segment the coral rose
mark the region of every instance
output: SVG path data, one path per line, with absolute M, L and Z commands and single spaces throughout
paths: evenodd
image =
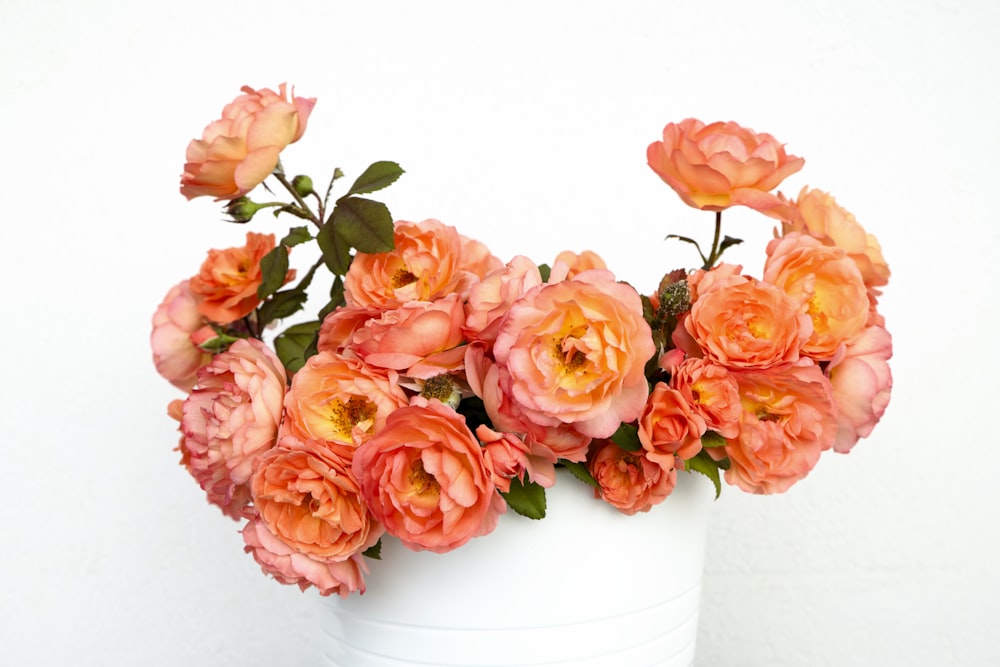
M 260 234 L 248 231 L 245 246 L 218 250 L 210 250 L 197 275 L 190 279 L 190 289 L 198 297 L 198 312 L 211 321 L 221 324 L 227 324 L 243 318 L 253 312 L 260 302 L 257 291 L 263 279 L 260 264 L 261 259 L 276 246 L 274 234 Z M 294 278 L 295 270 L 290 270 L 285 277 L 286 282 Z
M 361 556 L 354 556 L 344 561 L 324 561 L 315 559 L 303 553 L 297 552 L 272 533 L 260 518 L 249 520 L 242 532 L 246 552 L 251 553 L 265 574 L 269 574 L 282 584 L 297 585 L 304 591 L 314 585 L 322 596 L 337 594 L 346 599 L 354 590 L 363 594 L 365 590 L 364 576 L 368 571 Z
M 493 475 L 484 458 L 480 445 L 466 425 L 463 417 L 436 400 L 401 408 L 390 415 L 384 428 L 355 451 L 353 470 L 360 483 L 363 496 L 375 517 L 408 548 L 443 553 L 461 546 L 474 537 L 487 534 L 495 528 L 499 516 L 507 509 L 494 484 Z
M 701 437 L 706 432 L 707 428 L 704 418 L 695 412 L 691 404 L 683 394 L 662 382 L 658 382 L 650 394 L 645 408 L 638 422 L 638 437 L 649 459 L 661 465 L 672 467 L 675 455 L 683 459 L 689 459 L 698 454 L 701 449 Z
M 495 361 L 501 369 L 500 388 L 530 421 L 543 426 L 568 425 L 589 438 L 609 438 L 622 422 L 634 421 L 643 410 L 649 391 L 643 368 L 655 352 L 651 330 L 643 318 L 641 299 L 632 287 L 617 282 L 609 271 L 594 270 L 581 273 L 571 280 L 535 287 L 512 305 L 502 324 L 493 349 Z
M 735 439 L 728 440 L 725 449 L 732 465 L 725 473 L 725 481 L 751 493 L 762 494 L 781 493 L 808 474 L 817 462 L 821 452 L 833 446 L 837 430 L 837 411 L 830 382 L 813 362 L 804 359 L 799 365 L 766 371 L 734 373 L 741 391 L 744 412 L 739 434 Z
M 530 447 L 523 439 L 515 434 L 497 432 L 483 424 L 478 426 L 475 433 L 482 444 L 483 453 L 489 468 L 493 471 L 495 484 L 501 492 L 509 492 L 511 479 L 516 478 L 523 483 L 526 472 L 530 480 L 545 488 L 551 487 L 555 482 L 555 467 L 552 461 L 530 453 Z
M 358 484 L 351 470 L 353 447 L 341 445 L 328 445 L 287 436 L 260 458 L 257 471 L 250 482 L 254 505 L 261 520 L 274 535 L 297 552 L 321 561 L 342 561 L 374 545 L 383 532 L 382 526 L 373 520 L 360 495 Z
M 290 388 L 285 398 L 287 431 L 304 440 L 314 440 L 357 446 L 377 433 L 384 426 L 389 413 L 409 403 L 408 397 L 398 384 L 396 372 L 373 369 L 360 361 L 334 352 L 324 351 L 310 357 L 302 368 L 293 376 Z
M 696 119 L 687 119 L 677 124 L 671 123 L 664 128 L 662 141 L 653 142 L 647 149 L 648 165 L 689 205 L 702 210 L 720 211 L 734 205 L 741 205 L 763 211 L 781 205 L 779 198 L 770 192 L 788 176 L 798 171 L 804 164 L 804 159 L 786 154 L 784 146 L 769 134 L 756 133 L 733 122 L 717 122 L 707 125 Z
M 282 83 L 277 94 L 269 89 L 255 90 L 245 85 L 242 89 L 243 93 L 223 109 L 222 117 L 207 126 L 201 139 L 192 140 L 188 146 L 180 190 L 181 194 L 190 199 L 200 196 L 213 196 L 216 200 L 233 199 L 246 194 L 266 179 L 278 164 L 280 152 L 289 144 L 298 140 L 305 131 L 308 119 L 316 100 L 312 98 L 294 97 Z
M 633 515 L 639 512 L 646 512 L 671 494 L 676 484 L 677 472 L 677 463 L 672 456 L 664 460 L 668 467 L 652 461 L 645 451 L 629 452 L 622 449 L 610 440 L 596 441 L 592 454 L 588 460 L 588 469 L 599 485 L 597 495 L 626 515 Z
M 702 358 L 688 358 L 680 362 L 673 371 L 670 380 L 670 386 L 680 392 L 683 397 L 704 420 L 707 428 L 725 438 L 735 437 L 738 432 L 742 410 L 737 383 L 727 369 Z
M 587 250 L 580 253 L 576 253 L 572 251 L 564 251 L 558 254 L 553 263 L 548 282 L 553 283 L 572 278 L 583 271 L 594 269 L 608 269 L 607 265 L 599 255 L 592 251 Z
M 832 361 L 828 371 L 838 409 L 838 429 L 834 450 L 841 453 L 848 453 L 860 438 L 867 437 L 884 414 L 890 398 L 892 385 L 892 376 L 888 361 L 892 355 L 892 340 L 890 335 L 883 327 L 872 327 L 865 329 L 857 339 L 847 347 L 843 358 Z
M 731 274 L 721 280 L 715 281 L 706 291 L 704 278 L 698 289 L 698 296 L 689 313 L 682 320 L 684 329 L 696 343 L 705 357 L 728 368 L 762 369 L 797 362 L 801 346 L 812 335 L 812 323 L 809 317 L 801 312 L 800 305 L 776 286 L 746 276 Z
M 159 374 L 181 390 L 189 391 L 195 386 L 197 370 L 211 361 L 211 354 L 199 348 L 191 336 L 206 326 L 205 318 L 198 312 L 197 299 L 190 289 L 189 281 L 185 280 L 172 287 L 153 315 L 152 322 L 151 344 L 154 364 Z
M 250 495 L 245 486 L 252 475 L 261 456 L 274 445 L 282 415 L 282 403 L 286 388 L 286 371 L 274 353 L 263 343 L 255 339 L 240 339 L 226 351 L 215 356 L 210 364 L 199 370 L 197 386 L 183 403 L 182 429 L 190 472 L 208 494 L 210 500 L 231 516 L 238 517 Z
M 820 361 L 830 360 L 843 345 L 854 339 L 865 326 L 868 319 L 869 303 L 866 287 L 857 266 L 840 247 L 823 245 L 817 238 L 793 232 L 768 243 L 763 279 L 777 286 L 804 306 L 813 323 L 813 333 L 800 349 L 803 354 Z
M 536 264 L 525 256 L 515 256 L 505 267 L 493 272 L 471 287 L 466 305 L 466 320 L 464 330 L 465 335 L 472 339 L 492 344 L 495 340 L 502 319 L 514 302 L 532 288 L 543 283 L 540 273 Z

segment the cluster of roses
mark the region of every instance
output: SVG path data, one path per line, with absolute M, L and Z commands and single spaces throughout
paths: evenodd
M 717 260 L 725 246 L 714 245 L 703 269 L 669 273 L 655 294 L 643 296 L 614 277 L 597 254 L 564 252 L 545 268 L 520 255 L 505 264 L 480 243 L 435 220 L 394 223 L 394 249 L 382 253 L 356 252 L 343 278 L 344 303 L 322 318 L 312 353 L 291 373 L 251 324 L 260 305 L 261 259 L 276 246 L 274 236 L 248 233 L 246 246 L 210 252 L 198 274 L 174 287 L 154 315 L 152 343 L 157 370 L 189 395 L 169 408 L 181 425 L 181 460 L 213 502 L 232 518 L 247 521 L 242 533 L 249 552 L 278 581 L 342 595 L 364 590 L 364 561 L 386 532 L 413 550 L 449 551 L 493 530 L 508 505 L 529 515 L 517 501 L 556 483 L 555 466 L 566 466 L 595 487 L 595 494 L 626 514 L 647 511 L 672 493 L 679 469 L 725 471 L 725 481 L 753 493 L 781 493 L 809 472 L 825 449 L 846 452 L 880 420 L 889 398 L 891 342 L 875 299 L 890 275 L 876 240 L 825 192 L 804 189 L 795 201 L 770 191 L 803 165 L 771 137 L 728 123 L 705 124 L 692 120 L 670 125 L 648 151 L 649 164 L 690 206 L 718 212 L 732 205 L 747 205 L 782 221 L 759 280 Z M 284 85 L 279 94 L 249 89 L 189 148 L 182 193 L 232 199 L 246 194 L 274 170 L 280 150 L 301 136 L 313 101 L 286 98 Z

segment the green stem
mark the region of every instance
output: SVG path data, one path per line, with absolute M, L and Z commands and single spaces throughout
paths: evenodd
M 301 210 L 308 214 L 309 218 L 318 228 L 322 227 L 322 223 L 305 201 L 299 194 L 291 183 L 286 177 L 279 162 L 279 164 L 272 174 L 286 189 L 293 197 Z
M 719 258 L 721 254 L 719 247 L 721 232 L 721 227 L 722 211 L 716 211 L 714 236 L 711 250 L 703 266 L 703 270 L 710 270 Z

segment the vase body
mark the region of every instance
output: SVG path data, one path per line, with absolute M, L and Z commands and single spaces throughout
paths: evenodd
M 446 554 L 410 551 L 389 535 L 383 538 L 381 561 L 368 561 L 367 592 L 344 599 L 334 596 L 320 599 L 325 664 L 339 667 L 484 666 L 662 667 L 687 666 L 693 664 L 708 513 L 714 493 L 711 483 L 702 476 L 681 472 L 673 494 L 648 512 L 627 517 L 593 496 L 593 489 L 562 473 L 554 487 L 547 490 L 547 517 L 537 522 L 509 512 L 502 516 L 495 531 Z

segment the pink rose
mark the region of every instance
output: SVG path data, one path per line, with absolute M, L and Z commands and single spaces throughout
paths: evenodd
M 717 433 L 724 438 L 731 438 L 737 435 L 742 414 L 738 385 L 728 370 L 721 366 L 700 358 L 688 358 L 678 364 L 670 378 L 670 386 L 678 391 L 692 407 L 705 421 L 707 429 Z
M 649 393 L 643 367 L 655 352 L 650 328 L 643 318 L 641 299 L 632 287 L 616 282 L 610 271 L 594 270 L 581 273 L 571 280 L 535 287 L 512 305 L 500 328 L 493 350 L 495 361 L 500 368 L 499 387 L 530 421 L 543 426 L 568 425 L 581 434 L 593 438 L 609 438 L 622 422 L 634 421 L 642 411 Z
M 152 322 L 151 344 L 154 364 L 159 374 L 181 390 L 190 391 L 196 383 L 197 370 L 211 361 L 211 354 L 199 348 L 192 338 L 194 334 L 206 326 L 206 321 L 197 309 L 197 300 L 186 279 L 171 289 L 153 315 Z
M 834 450 L 841 453 L 848 453 L 859 439 L 868 436 L 881 418 L 889 402 L 893 383 L 888 361 L 892 355 L 892 340 L 890 335 L 883 327 L 869 327 L 851 344 L 847 346 L 844 357 L 831 363 L 828 371 L 838 409 L 838 429 Z
M 182 425 L 184 441 L 192 474 L 209 496 L 209 500 L 218 505 L 230 516 L 238 516 L 250 495 L 246 484 L 254 472 L 261 456 L 274 445 L 282 415 L 282 404 L 286 387 L 285 370 L 275 354 L 263 343 L 255 339 L 242 339 L 235 342 L 228 351 L 216 355 L 210 364 L 200 369 L 196 387 L 184 402 Z
M 638 421 L 638 437 L 649 459 L 661 465 L 672 467 L 675 456 L 685 460 L 694 457 L 702 449 L 701 438 L 707 428 L 704 418 L 697 414 L 690 403 L 681 392 L 671 388 L 663 382 L 658 382 L 650 394 L 644 410 Z
M 337 594 L 346 599 L 355 590 L 363 594 L 365 590 L 364 576 L 368 571 L 362 557 L 356 555 L 344 561 L 328 561 L 315 559 L 306 554 L 297 552 L 271 533 L 263 521 L 258 518 L 249 521 L 241 532 L 245 542 L 245 551 L 252 554 L 264 573 L 272 575 L 280 583 L 299 586 L 303 591 L 312 586 L 316 587 L 323 596 Z
M 506 511 L 506 506 L 495 487 L 492 473 L 483 456 L 482 449 L 466 425 L 463 417 L 435 400 L 422 405 L 411 405 L 392 412 L 382 430 L 355 450 L 353 470 L 360 483 L 363 496 L 374 516 L 408 548 L 443 553 L 459 547 L 474 537 L 487 534 L 495 528 L 499 515 Z
M 741 390 L 744 412 L 739 434 L 735 439 L 728 440 L 725 448 L 732 464 L 725 474 L 726 481 L 750 493 L 763 494 L 781 493 L 808 474 L 818 461 L 821 452 L 833 446 L 837 430 L 837 412 L 831 384 L 818 367 L 809 360 L 798 365 L 779 369 L 733 373 Z
M 734 205 L 742 205 L 762 211 L 781 205 L 780 200 L 770 192 L 788 176 L 798 171 L 805 164 L 803 159 L 786 154 L 784 146 L 769 134 L 755 133 L 732 122 L 717 122 L 707 125 L 696 119 L 687 119 L 678 124 L 670 123 L 663 129 L 663 139 L 649 145 L 647 152 L 648 165 L 690 206 L 705 210 L 720 211 Z
M 598 495 L 624 514 L 629 515 L 647 511 L 671 494 L 676 484 L 677 467 L 683 464 L 672 457 L 665 458 L 662 463 L 653 462 L 646 451 L 629 452 L 622 449 L 612 441 L 595 441 L 592 455 L 588 460 L 588 468 L 599 486 Z
M 298 140 L 305 131 L 308 118 L 315 104 L 315 98 L 290 97 L 284 82 L 276 93 L 268 89 L 255 90 L 247 86 L 242 87 L 243 93 L 223 109 L 222 118 L 206 126 L 201 139 L 192 140 L 188 146 L 180 190 L 181 194 L 190 199 L 200 196 L 213 196 L 216 200 L 233 199 L 246 194 L 266 179 L 277 166 L 280 152 L 289 144 Z

